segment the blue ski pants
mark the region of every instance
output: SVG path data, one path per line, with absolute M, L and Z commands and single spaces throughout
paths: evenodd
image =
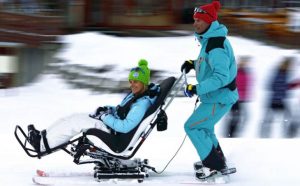
M 201 103 L 188 119 L 184 125 L 185 131 L 192 143 L 196 149 L 199 156 L 201 160 L 204 160 L 208 155 L 212 149 L 213 145 L 216 149 L 219 143 L 216 137 L 214 130 L 215 125 L 226 113 L 230 111 L 232 104 L 224 104 L 212 103 L 214 104 Z

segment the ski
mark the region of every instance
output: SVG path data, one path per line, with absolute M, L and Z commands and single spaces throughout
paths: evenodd
M 53 185 L 80 185 L 93 184 L 97 183 L 94 178 L 92 172 L 82 172 L 76 171 L 78 172 L 56 171 L 48 171 L 37 169 L 36 172 L 36 176 L 35 174 L 32 178 L 32 182 L 36 185 L 50 186 Z
M 118 183 L 119 181 L 123 182 L 127 182 L 137 183 L 137 180 L 140 184 L 144 179 L 145 175 L 136 173 L 137 174 L 131 174 L 129 175 L 125 173 L 120 173 L 112 175 L 108 173 L 102 172 L 104 173 L 98 173 L 94 174 L 93 172 L 84 171 L 80 172 L 79 171 L 75 172 L 75 171 L 71 172 L 63 171 L 47 171 L 38 169 L 36 171 L 36 175 L 32 177 L 32 180 L 35 185 L 51 186 L 54 185 L 70 185 L 74 186 L 93 185 L 99 184 L 99 182 L 107 184 Z M 229 175 L 236 172 L 236 168 L 231 168 L 225 169 L 220 171 L 216 174 L 206 179 L 200 180 L 191 180 L 187 180 L 185 181 L 183 180 L 176 183 L 190 185 L 194 184 L 203 185 L 210 185 L 230 183 L 230 179 Z
M 37 169 L 36 172 L 36 176 L 41 177 L 68 177 L 85 176 L 89 176 L 94 177 L 93 172 L 82 172 L 76 171 L 78 172 L 72 171 L 74 172 L 58 171 L 48 171 Z
M 104 183 L 110 184 L 111 183 L 116 183 L 120 181 L 125 182 L 131 182 L 140 183 L 144 181 L 145 175 L 136 173 L 135 174 L 117 173 L 113 174 L 107 173 L 103 173 L 81 172 L 77 172 L 55 171 L 46 171 L 38 169 L 37 171 L 36 169 L 36 173 L 37 174 L 32 177 L 32 182 L 36 185 L 50 186 L 55 185 L 79 185 L 90 185 L 99 184 L 99 182 Z
M 58 185 L 71 186 L 80 186 L 93 185 L 106 184 L 104 185 L 111 184 L 124 183 L 128 184 L 135 183 L 141 183 L 136 179 L 104 179 L 98 180 L 92 177 L 88 176 L 76 176 L 62 177 L 64 176 L 56 177 L 46 177 L 34 176 L 33 178 L 32 176 L 32 181 L 35 185 L 50 186 Z
M 35 176 L 32 178 L 32 182 L 36 185 L 48 186 L 57 185 L 83 186 L 86 185 L 99 185 L 99 182 L 95 181 L 92 177 L 86 177 L 82 176 L 78 177 L 45 177 Z M 107 183 L 111 183 L 113 182 L 109 182 Z
M 230 181 L 230 174 L 236 173 L 236 168 L 234 167 L 230 168 L 227 168 L 220 171 L 213 175 L 202 180 L 199 179 L 192 181 L 181 182 L 180 184 L 184 184 L 188 185 L 190 184 L 207 185 L 224 184 L 231 182 Z
M 189 185 L 190 184 L 205 185 L 209 185 L 222 184 L 226 184 L 230 182 L 230 178 L 228 174 L 226 175 L 224 175 L 220 173 L 219 173 L 217 174 L 216 174 L 206 179 L 200 180 L 201 179 L 196 179 L 192 181 L 186 181 L 179 183 L 181 184 L 185 184 Z
M 226 175 L 227 175 L 231 174 L 236 173 L 236 168 L 234 167 L 230 168 L 228 168 L 222 169 L 220 172 L 219 170 L 219 174 Z M 197 171 L 200 169 L 195 169 Z
M 236 173 L 236 168 L 234 167 L 230 168 L 227 168 L 220 171 L 222 175 L 227 175 L 231 174 Z

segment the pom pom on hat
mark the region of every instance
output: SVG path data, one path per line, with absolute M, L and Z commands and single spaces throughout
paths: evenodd
M 136 80 L 141 82 L 146 85 L 148 85 L 150 80 L 150 69 L 148 67 L 148 61 L 144 59 L 140 59 L 138 63 L 138 67 L 131 69 L 128 79 L 131 80 Z
M 138 66 L 148 66 L 148 62 L 144 59 L 140 59 L 138 63 Z
M 221 8 L 221 5 L 219 1 L 213 1 L 212 3 L 201 6 L 197 9 L 202 10 L 204 11 L 202 12 L 196 10 L 194 13 L 193 17 L 196 18 L 200 19 L 204 21 L 209 24 L 210 24 L 218 19 L 217 11 Z
M 214 7 L 216 10 L 217 12 L 221 7 L 221 5 L 219 1 L 213 1 L 212 3 Z

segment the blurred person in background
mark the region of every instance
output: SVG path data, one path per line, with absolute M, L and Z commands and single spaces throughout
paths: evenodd
M 250 60 L 250 56 L 241 56 L 239 59 L 238 67 L 237 76 L 236 82 L 239 95 L 239 100 L 233 105 L 229 114 L 229 118 L 226 125 L 227 127 L 225 135 L 227 137 L 237 137 L 237 134 L 241 132 L 241 129 L 245 127 L 246 126 L 244 126 L 247 121 L 248 116 L 247 109 L 247 104 L 251 99 L 251 94 L 252 74 L 248 66 L 248 64 Z
M 233 50 L 229 41 L 226 37 L 228 32 L 226 26 L 219 23 L 217 19 L 218 17 L 217 12 L 221 6 L 219 1 L 214 1 L 211 3 L 195 8 L 193 16 L 195 32 L 195 36 L 201 44 L 200 52 L 197 60 L 188 60 L 183 63 L 180 71 L 188 73 L 193 68 L 196 72 L 197 85 L 187 84 L 185 91 L 185 95 L 189 97 L 196 95 L 200 98 L 201 102 L 188 119 L 184 125 L 184 129 L 197 151 L 201 161 L 195 163 L 194 168 L 196 171 L 195 176 L 200 181 L 204 181 L 216 174 L 221 176 L 223 171 L 228 169 L 225 161 L 225 157 L 222 151 L 218 140 L 216 136 L 214 127 L 217 123 L 225 114 L 229 112 L 232 106 L 238 99 L 238 94 L 235 81 L 237 73 L 237 67 Z
M 300 95 L 298 95 L 298 104 L 297 102 L 295 109 L 294 107 L 292 108 L 294 111 L 292 117 L 291 122 L 287 130 L 287 137 L 291 137 L 292 138 L 297 136 L 300 125 Z M 292 90 L 296 89 L 300 89 L 300 79 L 299 79 L 292 81 L 289 85 L 289 89 Z
M 292 64 L 292 58 L 290 57 L 285 57 L 278 67 L 279 68 L 274 71 L 274 75 L 270 81 L 269 90 L 271 91 L 270 94 L 269 98 L 270 98 L 267 106 L 263 121 L 261 125 L 260 133 L 260 137 L 267 138 L 271 136 L 271 126 L 274 120 L 274 116 L 278 117 L 282 116 L 283 120 L 282 125 L 286 133 L 286 129 L 289 124 L 291 116 L 291 112 L 289 110 L 286 100 L 288 97 L 289 84 L 288 81 Z

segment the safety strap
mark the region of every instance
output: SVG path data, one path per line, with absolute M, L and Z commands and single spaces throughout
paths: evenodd
M 41 134 L 45 148 L 47 153 L 50 154 L 52 151 L 49 146 L 46 136 L 47 133 L 46 130 L 42 130 L 44 131 L 41 131 Z

